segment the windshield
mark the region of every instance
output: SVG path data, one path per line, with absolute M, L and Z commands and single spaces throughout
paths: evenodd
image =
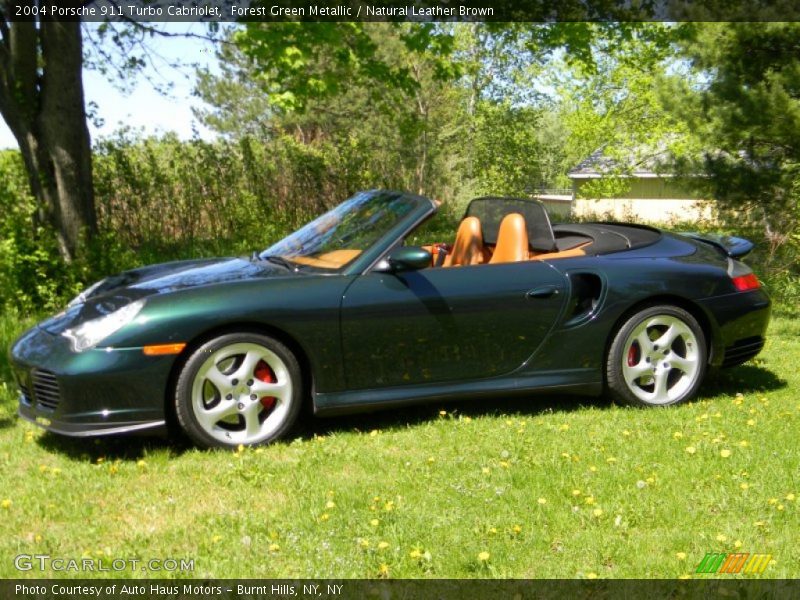
M 418 204 L 418 200 L 398 192 L 373 191 L 359 193 L 259 254 L 262 259 L 278 259 L 296 264 L 337 271 L 350 263 L 387 233 Z

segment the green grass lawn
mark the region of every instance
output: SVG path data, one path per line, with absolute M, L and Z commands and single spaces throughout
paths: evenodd
M 15 417 L 16 395 L 4 359 L 0 364 L 0 577 L 17 577 L 12 560 L 21 553 L 70 558 L 194 558 L 192 577 L 360 577 L 671 578 L 691 575 L 707 551 L 769 553 L 775 557 L 761 577 L 784 578 L 800 576 L 800 454 L 797 443 L 800 421 L 800 321 L 775 318 L 764 353 L 754 362 L 709 378 L 695 403 L 671 409 L 641 410 L 612 406 L 607 401 L 555 396 L 436 405 L 367 416 L 310 421 L 301 427 L 293 439 L 257 450 L 208 452 L 157 439 L 127 438 L 76 441 L 47 434 Z M 10 316 L 0 319 L 0 342 L 5 346 L 26 324 Z M 25 576 L 76 576 L 80 574 L 30 571 Z M 123 571 L 120 576 L 147 576 Z

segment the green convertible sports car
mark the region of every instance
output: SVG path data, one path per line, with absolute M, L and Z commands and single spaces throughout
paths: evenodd
M 377 190 L 359 193 L 258 255 L 248 257 L 193 260 L 149 266 L 111 276 L 91 286 L 60 313 L 25 332 L 11 347 L 10 359 L 20 390 L 19 415 L 58 434 L 88 436 L 148 430 L 176 423 L 200 446 L 256 445 L 282 437 L 291 427 L 305 402 L 320 416 L 383 408 L 414 402 L 479 396 L 496 398 L 542 391 L 596 395 L 606 391 L 613 399 L 635 405 L 664 406 L 693 398 L 709 366 L 733 366 L 748 360 L 762 349 L 771 303 L 752 271 L 738 260 L 753 247 L 747 240 L 674 234 L 643 226 L 604 223 L 552 225 L 540 202 L 507 198 L 474 199 L 452 238 L 417 247 L 405 243 L 436 210 L 436 202 L 406 193 Z

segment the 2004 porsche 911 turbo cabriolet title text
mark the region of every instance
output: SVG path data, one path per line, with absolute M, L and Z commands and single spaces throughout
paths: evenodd
M 326 415 L 383 408 L 421 401 L 553 391 L 595 395 L 605 391 L 618 401 L 649 406 L 672 405 L 693 398 L 709 366 L 737 366 L 762 349 L 771 303 L 752 271 L 738 260 L 753 247 L 747 240 L 670 233 L 643 226 L 599 223 L 551 225 L 543 206 L 537 201 L 489 197 L 472 200 L 451 243 L 411 246 L 406 240 L 436 211 L 436 202 L 413 194 L 377 190 L 358 194 L 266 250 L 251 257 L 193 260 L 144 267 L 106 278 L 87 289 L 62 312 L 27 331 L 11 347 L 11 361 L 20 389 L 20 415 L 54 432 L 78 437 L 155 429 L 175 420 L 195 443 L 206 447 L 257 444 L 281 438 L 295 422 L 302 404 L 311 401 L 315 414 Z

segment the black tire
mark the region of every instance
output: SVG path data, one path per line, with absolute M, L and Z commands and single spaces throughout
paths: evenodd
M 695 395 L 705 376 L 708 359 L 707 343 L 702 328 L 694 317 L 684 309 L 671 305 L 654 305 L 642 309 L 625 320 L 614 336 L 607 358 L 605 369 L 608 395 L 616 402 L 640 407 L 673 405 L 688 401 Z
M 300 411 L 304 392 L 300 367 L 296 357 L 283 343 L 269 336 L 251 333 L 228 333 L 204 343 L 193 352 L 180 372 L 175 389 L 175 412 L 181 428 L 194 443 L 204 448 L 250 446 L 265 444 L 281 438 L 292 428 Z

